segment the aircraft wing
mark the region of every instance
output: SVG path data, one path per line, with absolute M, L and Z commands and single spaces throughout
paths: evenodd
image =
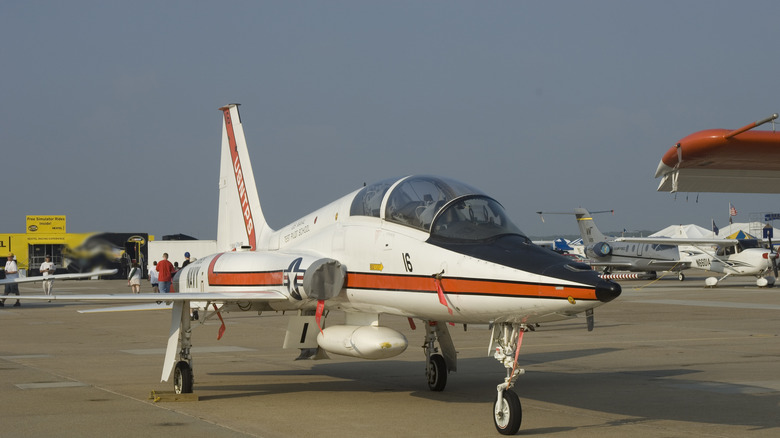
M 653 267 L 662 270 L 670 270 L 688 268 L 690 267 L 691 263 L 690 261 L 686 261 L 678 260 L 674 261 L 662 260 L 652 260 L 649 264 Z
M 653 268 L 660 270 L 670 270 L 690 267 L 690 262 L 686 261 L 651 260 L 648 264 Z M 609 262 L 587 261 L 585 263 L 592 267 L 607 267 L 614 268 L 618 270 L 628 270 L 637 269 L 636 265 L 629 262 Z
M 590 266 L 601 267 L 608 267 L 628 269 L 633 267 L 632 263 L 626 262 L 601 262 L 595 261 L 587 260 L 584 262 Z
M 54 275 L 45 276 L 23 277 L 11 279 L 4 279 L 0 280 L 0 285 L 15 283 L 22 283 L 37 282 L 47 280 L 61 280 L 82 279 L 105 275 L 113 275 L 117 273 L 118 269 L 112 269 L 110 270 L 100 270 L 87 273 L 54 274 Z
M 710 238 L 706 239 L 702 238 L 681 238 L 649 237 L 645 238 L 624 237 L 614 239 L 619 242 L 636 243 L 662 244 L 673 245 L 707 245 L 730 246 L 735 246 L 739 243 L 739 239 L 724 239 Z
M 735 130 L 715 129 L 696 132 L 682 139 L 664 154 L 657 168 L 655 178 L 662 178 L 657 190 L 673 192 L 771 193 L 780 193 L 780 132 L 770 131 L 750 131 L 750 129 L 778 118 L 777 114 Z
M 280 301 L 289 299 L 282 292 L 274 290 L 261 290 L 249 292 L 215 292 L 193 293 L 174 293 L 116 294 L 65 294 L 43 295 L 24 295 L 20 299 L 35 301 L 108 301 L 149 303 L 164 302 L 205 301 L 219 303 L 243 301 Z

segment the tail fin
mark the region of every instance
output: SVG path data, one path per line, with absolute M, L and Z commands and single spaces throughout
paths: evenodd
M 271 231 L 266 222 L 260 204 L 255 181 L 238 109 L 238 104 L 230 104 L 220 108 L 224 115 L 222 134 L 219 186 L 219 203 L 217 245 L 217 251 L 227 251 L 242 246 L 248 246 L 255 251 L 262 241 L 263 234 Z
M 583 240 L 583 244 L 588 245 L 597 242 L 603 242 L 607 240 L 605 237 L 596 226 L 591 214 L 588 210 L 581 208 L 575 208 L 575 214 L 578 226 Z

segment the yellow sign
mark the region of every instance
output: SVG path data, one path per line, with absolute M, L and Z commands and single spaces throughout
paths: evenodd
M 28 215 L 26 218 L 26 227 L 27 233 L 38 234 L 62 234 L 66 233 L 66 216 L 63 215 L 59 216 L 48 216 Z

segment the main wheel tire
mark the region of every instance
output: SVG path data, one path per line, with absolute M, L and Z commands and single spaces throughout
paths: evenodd
M 194 382 L 192 370 L 188 362 L 184 361 L 178 361 L 174 370 L 174 392 L 178 394 L 193 393 L 193 386 Z
M 680 281 L 684 281 L 685 277 L 685 276 L 681 271 L 678 275 L 678 280 Z
M 501 410 L 496 412 L 497 400 L 493 405 L 493 410 L 494 424 L 498 432 L 503 435 L 515 435 L 519 430 L 522 420 L 522 409 L 520 401 L 517 395 L 512 390 L 505 390 L 503 393 L 503 405 Z
M 429 389 L 432 391 L 442 391 L 446 386 L 448 370 L 447 369 L 446 363 L 442 355 L 438 354 L 433 354 L 430 358 L 430 364 L 429 371 L 427 375 Z

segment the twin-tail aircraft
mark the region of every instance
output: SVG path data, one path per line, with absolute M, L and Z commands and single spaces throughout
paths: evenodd
M 449 372 L 457 370 L 457 355 L 447 324 L 492 324 L 488 352 L 506 368 L 506 378 L 498 385 L 492 420 L 501 434 L 516 434 L 523 416 L 518 396 L 511 389 L 523 371 L 518 365 L 518 355 L 524 332 L 539 323 L 568 319 L 617 298 L 622 290 L 618 284 L 600 278 L 588 266 L 534 245 L 510 220 L 501 204 L 486 194 L 466 184 L 450 179 L 431 176 L 406 176 L 369 184 L 274 232 L 266 222 L 258 195 L 237 104 L 222 107 L 223 121 L 219 191 L 218 240 L 219 253 L 200 258 L 179 271 L 177 292 L 163 296 L 154 294 L 56 296 L 66 300 L 166 301 L 172 303 L 172 318 L 161 379 L 166 382 L 173 372 L 174 390 L 179 393 L 193 392 L 191 305 L 210 310 L 201 320 L 232 311 L 295 311 L 288 324 L 285 347 L 302 349 L 302 356 L 318 356 L 324 352 L 366 359 L 385 359 L 404 352 L 409 342 L 403 334 L 381 324 L 381 315 L 394 315 L 408 318 L 414 329 L 413 319 L 422 320 L 427 384 L 432 391 L 443 391 Z M 344 311 L 346 324 L 327 326 L 328 311 Z
M 721 281 L 730 276 L 756 276 L 756 286 L 764 287 L 773 285 L 778 274 L 777 259 L 779 254 L 771 249 L 762 247 L 757 239 L 713 239 L 652 237 L 644 238 L 626 238 L 617 238 L 616 241 L 640 245 L 680 245 L 680 256 L 682 261 L 696 268 L 725 275 L 719 277 L 709 277 L 705 279 L 705 287 L 714 287 Z M 765 275 L 774 272 L 774 277 Z
M 681 271 L 690 267 L 692 262 L 681 260 L 677 246 L 669 242 L 664 241 L 654 242 L 645 242 L 641 245 L 606 237 L 597 227 L 591 213 L 583 208 L 575 208 L 573 212 L 536 212 L 540 214 L 573 214 L 576 219 L 585 248 L 584 252 L 587 259 L 586 263 L 602 271 L 602 277 L 608 278 L 616 270 L 620 271 L 643 272 L 647 274 L 643 278 L 655 278 L 657 271 L 676 271 L 680 280 L 684 280 L 684 275 Z M 593 212 L 598 213 L 613 212 L 609 210 Z

